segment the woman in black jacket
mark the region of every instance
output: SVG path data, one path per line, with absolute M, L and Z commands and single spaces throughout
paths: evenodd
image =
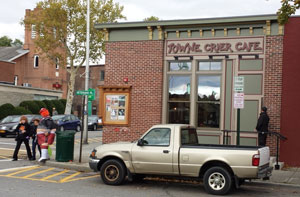
M 13 160 L 11 161 L 17 161 L 18 159 L 18 154 L 20 147 L 23 141 L 26 147 L 28 158 L 30 160 L 32 160 L 32 156 L 29 144 L 30 132 L 30 126 L 28 123 L 27 117 L 25 116 L 21 116 L 20 121 L 20 122 L 17 126 L 15 130 L 16 134 L 17 134 L 16 139 L 17 142 L 13 156 Z

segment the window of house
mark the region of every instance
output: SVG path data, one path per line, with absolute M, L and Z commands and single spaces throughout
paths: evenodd
M 59 70 L 59 58 L 57 57 L 55 61 L 55 64 L 56 70 Z
M 105 77 L 105 72 L 106 71 L 102 70 L 100 72 L 100 81 L 104 81 Z
M 206 71 L 221 71 L 222 62 L 199 62 L 198 68 L 200 72 L 198 73 L 197 80 L 197 127 L 212 128 L 220 128 L 220 115 L 221 81 L 221 74 L 214 72 L 211 73 Z M 206 72 L 201 73 L 201 71 L 205 71 Z
M 36 55 L 34 57 L 34 68 L 38 68 L 39 66 L 39 57 L 40 56 Z
M 189 74 L 185 74 L 185 73 L 180 74 L 180 71 L 187 71 L 187 72 L 191 71 L 191 62 L 170 62 L 169 65 L 169 72 L 170 70 L 168 77 L 168 123 L 176 123 L 189 124 L 190 118 L 190 103 L 191 83 L 191 77 Z
M 37 26 L 33 25 L 31 27 L 31 37 L 33 40 L 36 36 L 36 28 L 35 27 Z

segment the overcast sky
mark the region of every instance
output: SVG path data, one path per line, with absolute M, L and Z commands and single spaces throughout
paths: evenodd
M 127 21 L 140 21 L 149 16 L 156 16 L 163 20 L 176 19 L 199 18 L 234 16 L 249 15 L 270 14 L 275 14 L 280 7 L 280 0 L 114 0 L 124 6 L 124 14 L 127 18 Z M 0 37 L 6 35 L 13 39 L 17 38 L 23 41 L 24 39 L 24 27 L 19 24 L 25 13 L 25 9 L 33 9 L 39 0 L 1 0 L 0 13 Z M 299 11 L 297 13 L 299 16 Z

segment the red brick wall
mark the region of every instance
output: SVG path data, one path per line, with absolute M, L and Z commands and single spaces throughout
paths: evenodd
M 283 51 L 283 36 L 266 36 L 266 52 L 265 68 L 264 91 L 264 105 L 268 108 L 268 112 L 270 119 L 269 130 L 272 131 L 280 132 L 281 127 L 280 123 L 281 117 L 281 110 L 282 88 L 282 83 Z M 267 138 L 267 145 L 270 146 L 272 156 L 276 154 L 276 138 L 272 136 Z
M 300 104 L 299 105 L 300 97 L 300 82 L 299 78 L 300 74 L 300 39 L 299 35 L 300 25 L 300 17 L 293 17 L 289 19 L 289 22 L 285 25 L 284 46 L 284 54 L 283 61 L 284 65 L 283 70 L 283 85 L 282 106 L 282 110 L 281 112 L 282 116 L 281 120 L 282 130 L 282 134 L 288 138 L 288 140 L 281 143 L 280 155 L 280 159 L 290 166 L 300 166 L 300 159 L 299 155 L 300 145 L 300 130 L 299 132 L 300 124 L 299 118 Z
M 14 82 L 14 75 L 15 65 L 14 63 L 10 63 L 2 61 L 0 61 L 0 81 L 5 82 Z
M 117 86 L 131 85 L 132 87 L 131 91 L 130 124 L 127 130 L 122 129 L 122 127 L 112 126 L 104 126 L 103 137 L 103 143 L 107 143 L 119 141 L 130 141 L 138 138 L 153 125 L 161 123 L 162 117 L 162 100 L 163 78 L 163 54 L 164 49 L 163 41 L 140 41 L 136 42 L 110 42 L 106 43 L 105 81 L 105 86 L 119 85 Z M 127 76 L 129 80 L 128 84 L 124 84 L 123 78 Z M 115 131 L 119 129 L 121 131 Z

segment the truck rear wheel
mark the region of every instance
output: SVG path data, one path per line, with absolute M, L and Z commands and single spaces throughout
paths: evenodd
M 123 182 L 125 178 L 125 174 L 126 170 L 124 165 L 120 161 L 112 159 L 105 162 L 101 167 L 101 177 L 104 183 L 108 185 L 119 185 Z
M 212 167 L 205 172 L 204 177 L 204 181 L 203 179 L 205 189 L 208 193 L 216 195 L 224 195 L 230 192 L 230 191 L 232 187 L 232 177 L 228 171 L 222 167 Z

